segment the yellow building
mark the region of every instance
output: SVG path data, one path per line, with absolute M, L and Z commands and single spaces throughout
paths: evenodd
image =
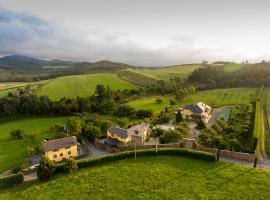
M 201 102 L 197 102 L 199 103 L 188 105 L 183 107 L 182 111 L 182 115 L 184 119 L 188 120 L 192 120 L 196 121 L 201 120 L 205 122 L 206 123 L 208 122 L 212 115 L 212 108 L 209 106 Z
M 140 123 L 127 129 L 117 128 L 109 128 L 107 131 L 107 139 L 108 139 L 115 142 L 116 145 L 121 147 L 125 147 L 129 144 L 135 144 L 133 143 L 139 144 L 143 144 L 145 141 L 147 137 L 150 130 L 149 127 L 149 125 L 145 123 Z
M 71 137 L 62 138 L 53 140 L 45 141 L 43 142 L 43 146 L 45 154 L 50 160 L 57 162 L 64 160 L 70 157 L 77 157 L 79 153 L 79 146 L 77 140 L 75 136 L 71 136 Z

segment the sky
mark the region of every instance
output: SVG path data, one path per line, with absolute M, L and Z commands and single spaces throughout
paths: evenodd
M 270 42 L 270 30 L 269 26 L 270 14 L 270 1 L 264 0 L 161 0 L 72 0 L 0 0 L 0 56 L 16 54 L 46 59 L 60 59 L 95 62 L 101 60 L 108 60 L 126 63 L 138 66 L 162 66 L 189 63 L 198 63 L 206 60 L 210 62 L 223 60 L 240 62 L 247 60 L 254 62 L 265 60 L 270 60 L 269 46 Z

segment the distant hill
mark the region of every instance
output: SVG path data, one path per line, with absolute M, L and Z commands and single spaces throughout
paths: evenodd
M 106 71 L 115 70 L 121 70 L 126 69 L 131 67 L 133 67 L 127 64 L 121 63 L 119 63 L 110 61 L 102 60 L 104 61 L 99 61 L 94 63 L 86 62 L 81 62 L 74 65 L 73 66 L 72 68 L 75 69 L 79 69 L 84 70 L 88 69 L 89 70 L 102 70 Z
M 56 59 L 52 60 L 43 60 L 25 56 L 17 55 L 10 55 L 12 56 L 8 56 L 1 58 L 0 59 L 0 67 L 1 69 L 12 70 L 38 70 L 47 65 L 65 65 L 70 66 L 75 64 L 78 62 L 59 60 Z

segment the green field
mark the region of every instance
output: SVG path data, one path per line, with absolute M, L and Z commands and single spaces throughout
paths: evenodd
M 229 89 L 223 89 L 209 90 L 197 92 L 195 94 L 189 95 L 179 102 L 177 102 L 177 105 L 181 105 L 179 106 L 195 103 L 199 101 L 201 101 L 212 106 L 225 106 L 229 105 L 248 104 L 254 99 L 256 93 L 256 89 L 250 88 L 233 88 Z M 133 107 L 138 110 L 141 109 L 149 109 L 157 113 L 164 109 L 165 107 L 169 105 L 169 101 L 170 99 L 174 99 L 174 96 L 165 96 L 163 97 L 154 97 L 139 99 L 132 101 L 128 102 L 127 104 Z M 163 100 L 161 104 L 156 103 L 156 98 L 159 98 Z
M 200 64 L 192 64 L 188 65 L 179 65 L 175 66 L 165 67 L 154 69 L 129 69 L 132 71 L 143 75 L 152 78 L 160 80 L 167 80 L 173 77 L 177 76 L 182 78 L 186 78 L 188 74 L 189 74 L 195 70 L 196 69 L 202 67 L 202 65 Z
M 224 71 L 228 72 L 232 72 L 236 71 L 240 69 L 244 66 L 244 64 L 232 63 L 228 64 L 225 64 L 224 67 Z
M 168 156 L 152 157 L 123 160 L 105 164 L 90 168 L 83 169 L 68 175 L 59 175 L 47 182 L 42 183 L 38 182 L 25 184 L 18 186 L 14 189 L 9 189 L 3 190 L 0 194 L 0 199 L 10 200 L 11 199 L 29 200 L 40 199 L 44 200 L 59 199 L 89 199 L 93 200 L 98 199 L 151 199 L 155 200 L 172 199 L 248 199 L 252 200 L 257 199 L 269 199 L 270 193 L 270 172 L 262 170 L 244 166 L 220 162 L 216 163 L 187 158 Z
M 43 118 L 33 118 L 11 121 L 4 123 L 0 124 L 0 172 L 10 169 L 19 165 L 27 155 L 26 148 L 27 150 L 27 146 L 30 146 L 34 144 L 39 144 L 46 138 L 52 136 L 52 132 L 49 131 L 49 128 L 56 124 L 64 125 L 69 117 L 59 117 Z M 34 135 L 34 142 L 26 139 L 20 140 L 13 140 L 9 137 L 9 133 L 13 130 L 17 129 L 20 128 L 24 130 L 26 135 Z
M 97 84 L 101 84 L 106 86 L 110 86 L 111 89 L 116 90 L 121 89 L 119 90 L 128 89 L 138 89 L 139 86 L 123 80 L 119 78 L 116 74 L 110 73 L 100 73 L 96 74 L 82 75 L 67 76 L 54 79 L 50 80 L 39 88 L 36 92 L 39 96 L 46 95 L 53 100 L 58 100 L 64 97 L 73 99 L 78 96 L 82 97 L 86 97 L 94 94 Z
M 120 78 L 124 80 L 128 81 L 137 85 L 143 86 L 147 86 L 153 84 L 154 84 L 158 81 L 156 79 L 152 78 L 148 77 L 150 76 L 145 76 L 139 73 L 136 73 L 131 71 L 125 70 L 126 71 L 121 71 L 117 73 Z
M 52 65 L 49 65 L 41 67 L 44 69 L 64 69 L 72 67 L 70 66 L 56 66 Z

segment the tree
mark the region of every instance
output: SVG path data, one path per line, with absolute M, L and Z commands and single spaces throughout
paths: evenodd
M 10 132 L 10 134 L 11 138 L 14 139 L 23 139 L 25 137 L 24 132 L 22 129 L 17 129 Z
M 54 162 L 50 161 L 46 156 L 42 156 L 41 161 L 40 159 L 40 163 L 37 169 L 37 176 L 39 180 L 44 181 L 48 180 L 54 176 L 55 170 L 55 166 Z
M 87 128 L 86 126 L 84 134 L 87 139 L 91 142 L 93 142 L 97 139 L 100 138 L 101 134 L 101 132 L 99 128 L 91 125 L 87 125 Z
M 66 161 L 65 159 L 65 163 L 64 168 L 66 172 L 70 173 L 77 170 L 78 168 L 77 161 L 73 158 L 72 157 L 68 158 Z
M 199 130 L 205 129 L 206 127 L 205 123 L 201 120 L 197 123 L 196 129 Z
M 115 114 L 118 116 L 123 117 L 127 117 L 133 115 L 135 113 L 135 109 L 133 107 L 126 105 L 125 105 L 118 107 L 118 108 Z
M 176 123 L 182 122 L 183 120 L 181 112 L 178 110 L 176 114 Z
M 149 118 L 153 115 L 153 111 L 149 110 L 145 110 L 141 109 L 143 110 L 139 110 L 136 112 L 136 116 L 141 119 L 148 118 Z
M 175 105 L 176 103 L 176 101 L 172 99 L 170 99 L 170 105 Z
M 151 137 L 152 137 L 156 138 L 161 136 L 162 134 L 163 136 L 164 130 L 160 128 L 154 128 L 153 130 L 152 128 Z
M 165 111 L 166 114 L 168 111 L 168 107 L 166 106 L 164 111 Z
M 68 130 L 71 134 L 72 135 L 77 136 L 79 137 L 81 133 L 82 129 L 82 122 L 80 118 L 76 118 L 69 120 L 67 124 Z

